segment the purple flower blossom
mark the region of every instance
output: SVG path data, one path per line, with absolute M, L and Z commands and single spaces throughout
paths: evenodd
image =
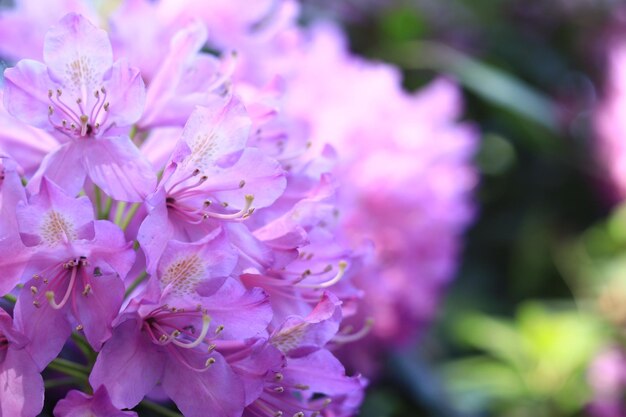
M 285 180 L 283 171 L 277 162 L 266 156 L 256 149 L 247 147 L 250 123 L 242 104 L 231 98 L 225 105 L 217 105 L 211 108 L 198 107 L 190 117 L 155 194 L 148 198 L 149 213 L 138 234 L 138 239 L 148 258 L 149 265 L 159 258 L 168 240 L 174 238 L 185 241 L 195 241 L 205 236 L 220 224 L 245 221 L 255 209 L 269 205 L 283 192 Z M 229 233 L 240 235 L 233 243 L 249 240 L 246 229 L 225 227 Z
M 17 214 L 20 236 L 30 253 L 22 280 L 28 290 L 21 292 L 16 307 L 16 318 L 34 345 L 47 347 L 34 356 L 39 365 L 47 363 L 56 356 L 71 333 L 71 324 L 84 332 L 94 349 L 99 350 L 103 343 L 111 335 L 111 323 L 119 311 L 124 291 L 122 280 L 132 265 L 135 255 L 119 229 L 108 221 L 94 221 L 91 203 L 85 196 L 78 199 L 69 197 L 55 185 L 44 178 L 40 193 L 31 198 L 28 205 L 18 207 Z
M 21 60 L 16 66 L 5 71 L 6 85 L 4 95 L 5 106 L 12 115 L 26 123 L 54 132 L 64 143 L 45 157 L 29 186 L 35 191 L 44 175 L 64 188 L 71 194 L 76 194 L 82 187 L 86 176 L 114 198 L 126 201 L 140 201 L 153 186 L 155 179 L 152 169 L 122 129 L 133 124 L 141 116 L 145 98 L 144 85 L 138 71 L 123 61 L 113 62 L 112 50 L 106 32 L 96 28 L 79 14 L 68 14 L 46 34 L 44 45 L 44 63 L 31 60 Z
M 239 416 L 244 406 L 244 385 L 216 348 L 216 341 L 221 330 L 209 332 L 212 319 L 202 307 L 187 309 L 154 305 L 142 305 L 136 312 L 126 314 L 116 327 L 112 338 L 105 346 L 98 359 L 89 379 L 93 386 L 105 386 L 110 393 L 113 404 L 119 407 L 133 407 L 159 383 L 164 391 L 178 406 L 185 416 L 203 416 L 208 413 L 217 416 Z

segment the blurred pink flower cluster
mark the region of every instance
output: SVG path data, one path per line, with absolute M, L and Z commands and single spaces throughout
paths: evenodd
M 304 28 L 297 25 L 298 4 L 290 1 L 223 1 L 125 0 L 115 7 L 96 9 L 90 2 L 53 0 L 45 4 L 24 0 L 0 15 L 0 54 L 15 62 L 4 71 L 0 135 L 0 294 L 15 302 L 11 314 L 0 309 L 0 416 L 35 416 L 42 410 L 45 390 L 41 373 L 58 384 L 63 373 L 72 377 L 66 397 L 54 409 L 55 416 L 132 416 L 137 404 L 172 400 L 185 417 L 353 416 L 361 403 L 366 380 L 359 375 L 348 376 L 333 352 L 340 352 L 360 372 L 371 371 L 371 355 L 413 336 L 421 323 L 430 320 L 457 261 L 460 235 L 473 215 L 470 194 L 476 180 L 470 161 L 477 142 L 473 128 L 456 122 L 460 114 L 459 94 L 452 82 L 441 78 L 418 94 L 404 93 L 397 69 L 352 57 L 338 28 L 326 23 Z
M 609 51 L 605 84 L 605 97 L 596 110 L 594 117 L 596 135 L 598 139 L 597 144 L 597 153 L 599 161 L 609 178 L 610 184 L 613 188 L 614 201 L 622 201 L 626 196 L 626 143 L 624 139 L 626 134 L 626 43 L 613 42 Z

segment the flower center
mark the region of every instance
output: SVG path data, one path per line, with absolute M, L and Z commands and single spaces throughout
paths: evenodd
M 60 88 L 48 91 L 49 104 L 48 111 L 48 118 L 52 126 L 57 130 L 69 136 L 85 138 L 95 136 L 100 132 L 101 128 L 106 122 L 108 117 L 110 104 L 107 100 L 107 93 L 106 88 L 102 87 L 93 93 L 95 100 L 91 100 L 87 103 L 81 98 L 66 100 L 63 96 L 63 92 Z
M 90 283 L 90 278 L 85 269 L 89 264 L 86 257 L 82 256 L 64 263 L 56 263 L 38 274 L 32 275 L 38 284 L 29 287 L 34 298 L 33 303 L 38 309 L 42 304 L 42 294 L 46 298 L 52 308 L 57 310 L 62 308 L 70 301 L 75 308 L 76 289 L 82 282 L 82 288 L 81 292 L 82 296 L 87 297 L 92 291 L 92 287 Z M 60 301 L 57 301 L 57 293 L 63 293 Z
M 210 356 L 216 346 L 208 334 L 211 320 L 207 313 L 199 306 L 194 310 L 179 309 L 165 305 L 154 310 L 144 318 L 143 328 L 154 344 L 165 347 L 171 356 L 187 368 L 199 372 L 203 372 L 209 369 L 216 360 Z M 223 330 L 224 326 L 218 326 L 215 332 L 216 337 Z

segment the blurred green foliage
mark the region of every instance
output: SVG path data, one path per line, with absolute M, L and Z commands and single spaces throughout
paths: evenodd
M 476 349 L 481 354 L 469 356 L 449 362 L 444 367 L 445 378 L 451 393 L 457 400 L 462 410 L 475 412 L 490 407 L 503 416 L 533 415 L 537 416 L 570 415 L 581 410 L 589 399 L 584 373 L 587 363 L 604 341 L 603 328 L 593 315 L 580 312 L 570 306 L 561 306 L 557 310 L 535 301 L 520 305 L 514 320 L 499 319 L 480 314 L 469 315 L 455 322 L 454 335 L 460 344 Z

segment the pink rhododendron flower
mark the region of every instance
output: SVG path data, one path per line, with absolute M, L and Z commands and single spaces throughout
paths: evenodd
M 104 385 L 110 393 L 113 404 L 119 407 L 133 407 L 159 382 L 163 390 L 178 406 L 186 416 L 202 416 L 208 414 L 219 416 L 239 416 L 244 406 L 245 386 L 220 353 L 221 330 L 226 327 L 220 324 L 212 329 L 213 320 L 201 299 L 196 304 L 187 308 L 152 304 L 138 305 L 136 311 L 130 311 L 122 317 L 111 340 L 105 346 L 96 363 L 90 379 L 93 386 Z M 231 303 L 226 297 L 211 300 L 218 304 L 206 303 L 207 308 L 223 309 L 222 303 Z M 247 336 L 254 336 L 257 330 L 252 325 Z M 262 315 L 250 314 L 253 318 L 263 323 Z
M 79 327 L 95 350 L 99 350 L 103 343 L 111 335 L 111 323 L 118 313 L 122 302 L 124 288 L 121 278 L 125 276 L 134 261 L 135 254 L 118 227 L 107 221 L 94 221 L 91 203 L 86 197 L 75 199 L 68 196 L 52 183 L 44 178 L 40 193 L 31 198 L 28 205 L 18 206 L 17 217 L 21 239 L 30 252 L 22 278 L 28 291 L 22 291 L 16 306 L 17 319 L 33 342 L 47 347 L 39 352 L 45 357 L 34 356 L 39 364 L 48 362 L 57 355 L 71 332 L 71 325 Z
M 5 71 L 6 86 L 4 94 L 5 106 L 10 113 L 24 122 L 66 137 L 64 143 L 46 157 L 31 182 L 31 187 L 37 187 L 43 175 L 65 188 L 71 194 L 75 194 L 82 188 L 86 175 L 112 197 L 126 201 L 140 201 L 151 187 L 155 179 L 150 165 L 141 155 L 124 132 L 114 130 L 130 125 L 140 118 L 145 98 L 143 82 L 137 70 L 130 67 L 123 61 L 113 62 L 112 50 L 106 32 L 96 28 L 79 14 L 69 14 L 47 33 L 44 43 L 44 63 L 30 60 L 21 60 L 16 66 Z
M 283 171 L 278 163 L 254 148 L 246 147 L 249 134 L 250 122 L 241 104 L 232 99 L 225 104 L 207 108 L 199 107 L 192 113 L 156 191 L 148 200 L 149 213 L 138 234 L 138 239 L 147 255 L 150 264 L 161 255 L 167 241 L 173 238 L 186 241 L 194 241 L 203 237 L 221 223 L 229 234 L 244 235 L 234 239 L 234 244 L 249 240 L 247 228 L 230 227 L 224 223 L 243 221 L 250 216 L 255 208 L 268 206 L 283 192 L 285 180 Z

